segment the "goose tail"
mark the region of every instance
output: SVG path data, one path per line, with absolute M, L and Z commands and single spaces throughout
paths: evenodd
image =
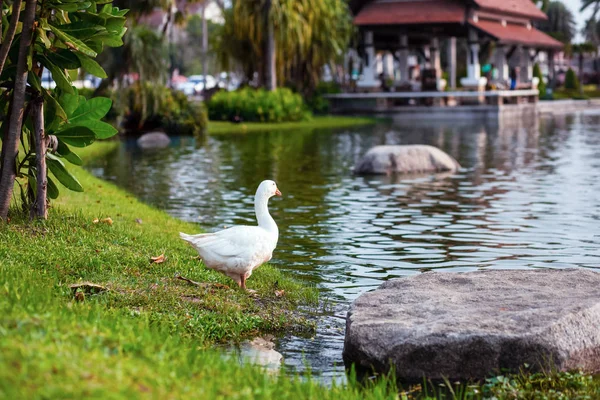
M 179 234 L 180 238 L 186 241 L 191 243 L 193 238 L 193 236 L 180 232 Z
M 194 235 L 190 235 L 180 232 L 180 238 L 190 243 L 195 246 L 197 246 L 203 243 L 206 243 L 206 241 L 211 241 L 215 234 L 211 233 L 199 234 Z

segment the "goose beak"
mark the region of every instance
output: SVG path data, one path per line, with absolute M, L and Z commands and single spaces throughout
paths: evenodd
M 280 196 L 282 196 L 282 193 L 278 190 L 280 189 L 276 189 L 275 194 L 275 195 Z

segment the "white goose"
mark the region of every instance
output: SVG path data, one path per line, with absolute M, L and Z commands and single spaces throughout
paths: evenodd
M 241 288 L 246 289 L 246 281 L 255 269 L 272 258 L 272 252 L 276 247 L 278 239 L 278 227 L 268 211 L 268 199 L 275 195 L 281 196 L 281 192 L 279 191 L 275 182 L 270 180 L 264 180 L 259 186 L 256 192 L 254 201 L 256 218 L 259 226 L 236 226 L 213 233 L 190 235 L 180 232 L 180 237 L 190 243 L 197 251 L 207 267 L 221 272 L 232 278 Z

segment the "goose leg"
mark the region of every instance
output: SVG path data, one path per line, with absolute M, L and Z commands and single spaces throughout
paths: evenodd
M 242 289 L 246 289 L 246 278 L 245 274 L 241 274 L 240 277 L 240 286 Z

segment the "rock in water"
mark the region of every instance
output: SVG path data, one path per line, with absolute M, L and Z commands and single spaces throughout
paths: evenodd
M 373 147 L 364 155 L 355 168 L 354 172 L 358 174 L 380 174 L 403 173 L 449 172 L 455 172 L 460 166 L 455 159 L 441 150 L 435 147 L 427 145 L 382 145 Z
M 422 382 L 423 376 L 436 380 L 445 377 L 453 380 L 478 379 L 509 370 L 515 373 L 527 363 L 532 371 L 555 369 L 559 371 L 579 369 L 588 373 L 600 372 L 600 273 L 585 269 L 548 270 L 490 270 L 465 273 L 427 273 L 407 278 L 390 280 L 371 292 L 361 295 L 352 305 L 348 314 L 343 358 L 348 367 L 352 362 L 361 370 L 387 371 L 392 364 L 399 379 L 408 382 Z
M 161 132 L 150 132 L 140 136 L 137 140 L 137 144 L 140 148 L 145 149 L 158 149 L 168 147 L 170 143 L 170 139 L 165 133 Z

